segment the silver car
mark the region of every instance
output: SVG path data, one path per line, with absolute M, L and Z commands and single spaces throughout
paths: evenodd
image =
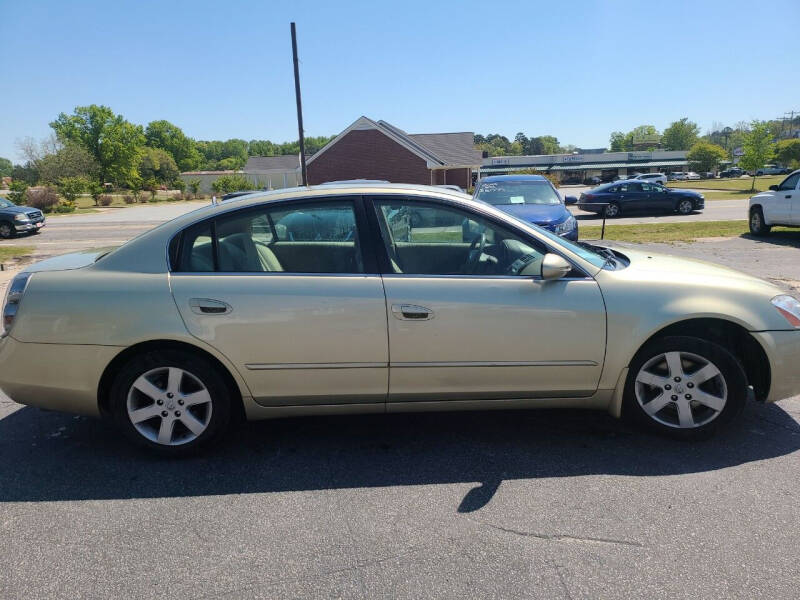
M 115 249 L 72 254 L 35 264 L 14 278 L 7 291 L 0 344 L 0 388 L 22 404 L 107 418 L 135 442 L 169 455 L 188 453 L 218 438 L 238 418 L 256 419 L 299 415 L 509 408 L 582 407 L 624 414 L 657 431 L 686 437 L 705 434 L 737 416 L 749 395 L 768 403 L 800 392 L 800 302 L 769 283 L 722 267 L 635 251 L 622 252 L 572 243 L 459 193 L 439 188 L 378 184 L 329 185 L 256 194 L 199 209 L 160 226 Z

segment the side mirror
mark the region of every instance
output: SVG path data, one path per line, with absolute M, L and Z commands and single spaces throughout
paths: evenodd
M 769 186 L 769 188 L 771 191 L 778 191 L 778 185 L 773 185 Z
M 572 269 L 572 265 L 565 259 L 559 255 L 552 253 L 548 253 L 543 258 L 541 265 L 541 275 L 542 279 L 547 280 L 559 279 L 565 277 Z
M 573 205 L 578 203 L 578 199 L 574 196 L 565 196 L 565 204 L 568 205 Z

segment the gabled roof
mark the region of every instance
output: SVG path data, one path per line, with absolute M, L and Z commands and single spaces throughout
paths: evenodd
M 479 166 L 481 161 L 481 152 L 474 149 L 473 134 L 469 132 L 429 134 L 409 134 L 385 121 L 374 121 L 366 117 L 362 116 L 311 157 L 307 160 L 309 164 L 325 152 L 348 133 L 355 130 L 377 130 L 425 161 L 429 168 L 466 167 Z
M 254 172 L 279 171 L 290 171 L 299 169 L 300 163 L 298 155 L 293 155 L 265 156 L 250 156 L 244 169 L 247 173 Z

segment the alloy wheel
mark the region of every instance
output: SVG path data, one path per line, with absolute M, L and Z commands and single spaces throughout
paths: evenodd
M 667 426 L 680 429 L 690 429 L 699 427 L 712 421 L 718 417 L 725 407 L 728 396 L 727 384 L 719 368 L 707 359 L 692 353 L 676 351 L 671 351 L 654 356 L 641 367 L 635 378 L 635 397 L 646 414 L 655 421 Z
M 4 224 L 0 224 L 0 237 L 5 238 L 10 238 L 12 234 L 12 231 L 11 226 L 6 223 L 2 223 Z
M 679 205 L 678 210 L 681 214 L 686 215 L 691 213 L 693 209 L 693 203 L 689 200 L 682 200 Z
M 127 415 L 137 432 L 148 440 L 161 445 L 174 446 L 185 444 L 197 439 L 208 428 L 212 413 L 212 398 L 207 388 L 198 377 L 183 369 L 176 367 L 160 367 L 148 371 L 138 377 L 130 387 L 127 397 Z
M 619 206 L 613 203 L 612 203 L 607 206 L 606 207 L 606 217 L 616 217 L 619 213 Z
M 751 229 L 754 231 L 761 231 L 761 217 L 758 211 L 754 210 L 751 215 L 750 220 Z

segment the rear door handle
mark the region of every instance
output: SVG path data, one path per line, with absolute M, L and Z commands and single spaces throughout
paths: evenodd
M 416 320 L 420 321 L 425 320 L 429 320 L 434 317 L 434 313 L 432 310 L 422 306 L 406 304 L 395 304 L 391 307 L 394 317 L 401 320 Z
M 205 315 L 222 315 L 230 313 L 232 311 L 232 307 L 228 304 L 222 301 L 204 298 L 190 298 L 189 303 L 193 313 Z

